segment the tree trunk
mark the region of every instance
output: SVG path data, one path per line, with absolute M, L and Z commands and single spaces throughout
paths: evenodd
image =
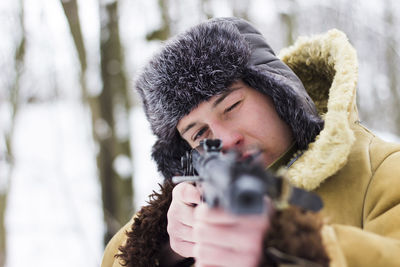
M 78 11 L 77 0 L 63 1 L 61 0 L 61 3 L 68 22 L 69 26 L 78 55 L 80 65 L 81 69 L 81 77 L 80 77 L 82 88 L 83 97 L 86 102 L 89 97 L 87 93 L 86 81 L 85 81 L 87 66 L 86 52 L 83 40 L 83 37 L 80 24 L 80 20 Z
M 19 80 L 23 70 L 24 59 L 25 55 L 25 47 L 26 41 L 24 23 L 24 16 L 23 1 L 21 0 L 20 3 L 21 10 L 19 16 L 19 21 L 21 29 L 21 38 L 18 44 L 15 54 L 15 80 L 12 87 L 10 88 L 9 97 L 9 101 L 12 105 L 11 116 L 11 125 L 9 131 L 5 134 L 6 150 L 5 160 L 7 161 L 9 168 L 7 180 L 5 183 L 4 188 L 0 188 L 0 267 L 6 266 L 7 244 L 5 221 L 5 215 L 7 204 L 7 199 L 9 190 L 11 183 L 11 178 L 13 171 L 14 163 L 12 141 L 14 131 L 15 121 L 19 105 Z
M 148 41 L 155 40 L 165 40 L 169 38 L 171 33 L 171 20 L 169 15 L 168 4 L 169 0 L 158 0 L 158 4 L 160 8 L 162 24 L 159 29 L 156 30 L 148 34 L 147 34 L 146 38 Z
M 100 12 L 103 16 L 100 21 L 106 22 L 101 26 L 100 46 L 101 54 L 101 74 L 103 82 L 102 92 L 99 96 L 99 101 L 101 121 L 97 121 L 95 125 L 102 125 L 106 131 L 100 136 L 100 151 L 97 159 L 100 170 L 100 176 L 102 187 L 103 208 L 105 213 L 107 231 L 105 237 L 106 244 L 122 224 L 125 224 L 130 218 L 134 210 L 133 201 L 132 173 L 124 177 L 112 166 L 116 159 L 127 159 L 131 162 L 130 140 L 129 127 L 129 114 L 130 104 L 127 83 L 124 70 L 123 51 L 119 36 L 118 5 L 118 1 L 103 5 L 100 5 Z M 121 126 L 125 126 L 129 130 L 121 131 L 119 130 Z
M 133 199 L 132 176 L 121 177 L 112 166 L 117 157 L 123 155 L 131 161 L 131 153 L 130 149 L 129 132 L 122 137 L 117 134 L 116 124 L 129 128 L 129 100 L 126 80 L 123 68 L 123 55 L 119 37 L 117 6 L 117 2 L 100 7 L 102 16 L 101 21 L 105 22 L 102 26 L 100 39 L 101 61 L 101 75 L 103 82 L 103 86 L 101 94 L 97 96 L 89 96 L 85 79 L 87 69 L 86 52 L 81 29 L 76 0 L 61 1 L 66 15 L 78 54 L 81 68 L 81 83 L 84 102 L 89 105 L 92 119 L 92 132 L 95 142 L 99 148 L 97 156 L 97 165 L 101 186 L 104 217 L 106 228 L 106 233 L 104 237 L 105 245 L 112 236 L 132 215 L 133 209 Z M 116 115 L 123 120 L 115 121 Z

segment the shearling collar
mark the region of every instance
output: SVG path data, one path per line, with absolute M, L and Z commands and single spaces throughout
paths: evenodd
M 349 42 L 345 34 L 335 29 L 329 31 L 325 34 L 299 38 L 294 45 L 281 51 L 280 57 L 301 79 L 308 93 L 316 104 L 319 113 L 325 121 L 324 128 L 302 156 L 287 170 L 285 174 L 293 185 L 309 190 L 314 190 L 325 180 L 334 174 L 345 165 L 355 138 L 350 125 L 359 119 L 356 104 L 356 90 L 358 75 L 358 64 L 356 52 Z

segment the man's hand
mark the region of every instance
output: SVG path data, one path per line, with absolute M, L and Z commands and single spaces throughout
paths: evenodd
M 201 267 L 209 266 L 250 267 L 257 266 L 262 253 L 264 233 L 269 229 L 269 215 L 267 212 L 257 215 L 236 216 L 219 209 L 211 209 L 205 204 L 200 202 L 200 194 L 194 185 L 184 182 L 175 186 L 172 195 L 172 201 L 167 214 L 168 222 L 167 231 L 170 238 L 170 245 L 173 251 L 184 257 L 194 257 L 196 260 L 196 266 Z
M 236 266 L 245 267 L 253 267 L 258 265 L 262 252 L 264 235 L 269 227 L 269 217 L 267 212 L 257 215 L 236 216 L 228 213 L 220 209 L 210 209 L 206 204 L 201 204 L 194 210 L 195 220 L 193 227 L 193 235 L 195 242 L 193 251 L 196 262 L 196 267 L 217 266 L 227 266 L 232 267 Z
M 167 214 L 168 222 L 167 229 L 170 239 L 170 245 L 173 251 L 184 257 L 194 257 L 193 250 L 195 242 L 193 233 L 194 213 L 195 208 L 200 202 L 200 194 L 196 188 L 196 187 L 189 183 L 184 182 L 175 186 L 172 193 L 172 201 Z

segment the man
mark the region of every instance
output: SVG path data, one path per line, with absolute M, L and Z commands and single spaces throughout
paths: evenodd
M 324 209 L 320 212 L 326 219 L 321 234 L 324 250 L 328 253 L 331 266 L 400 266 L 398 255 L 400 251 L 400 194 L 397 189 L 400 185 L 400 146 L 382 141 L 360 124 L 356 106 L 357 62 L 356 54 L 343 33 L 333 30 L 325 34 L 299 40 L 294 46 L 282 51 L 280 61 L 258 31 L 243 19 L 226 18 L 211 20 L 196 26 L 168 42 L 160 53 L 154 57 L 138 79 L 137 88 L 142 97 L 146 114 L 154 133 L 158 139 L 153 147 L 153 158 L 167 181 L 174 175 L 183 175 L 179 158 L 205 138 L 220 138 L 223 142 L 223 150 L 234 148 L 246 156 L 254 154 L 255 150 L 263 152 L 257 157 L 265 166 L 273 170 L 280 169 L 294 186 L 316 192 L 324 200 Z M 190 266 L 195 258 L 196 266 L 257 266 L 266 262 L 266 241 L 273 232 L 270 219 L 274 212 L 270 209 L 257 216 L 236 216 L 219 209 L 211 209 L 201 203 L 199 193 L 190 183 L 182 183 L 174 186 L 166 182 L 160 194 L 155 194 L 147 206 L 111 240 L 105 252 L 102 266 L 119 266 L 124 263 L 130 266 Z M 297 267 L 312 264 L 300 256 Z

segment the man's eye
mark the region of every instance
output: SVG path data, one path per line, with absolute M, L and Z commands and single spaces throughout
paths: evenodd
M 204 127 L 200 129 L 194 137 L 193 140 L 197 140 L 199 138 L 205 133 L 208 128 L 206 127 Z
M 241 101 L 239 101 L 235 103 L 226 109 L 225 108 L 224 113 L 227 113 L 231 111 L 241 103 Z

